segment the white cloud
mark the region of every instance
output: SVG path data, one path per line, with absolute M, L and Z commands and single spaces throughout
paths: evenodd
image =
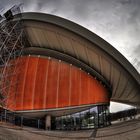
M 24 10 L 27 11 L 34 11 L 48 13 L 63 17 L 73 21 L 87 28 L 100 36 L 111 44 L 119 51 L 133 64 L 133 60 L 136 58 L 139 64 L 140 58 L 140 38 L 139 40 L 140 32 L 140 1 L 138 0 L 103 0 L 75 0 L 70 0 L 72 1 L 66 0 L 51 0 L 43 1 L 35 0 L 34 2 L 30 1 L 25 1 L 25 5 Z
M 111 102 L 110 105 L 110 111 L 111 113 L 121 111 L 128 109 L 135 108 L 132 106 L 120 103 L 115 102 Z

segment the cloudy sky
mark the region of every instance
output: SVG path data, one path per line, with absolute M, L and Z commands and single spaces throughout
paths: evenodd
M 0 8 L 2 13 L 15 4 L 18 4 L 23 3 L 23 11 L 26 12 L 42 12 L 59 16 L 68 19 L 81 25 L 87 28 L 95 33 L 104 39 L 112 45 L 119 51 L 134 65 L 136 69 L 140 72 L 140 0 L 0 0 Z M 117 104 L 113 103 L 111 103 L 111 110 L 119 110 L 123 107 Z M 124 110 L 124 105 L 123 108 Z

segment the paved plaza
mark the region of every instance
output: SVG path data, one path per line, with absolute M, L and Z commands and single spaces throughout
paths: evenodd
M 105 128 L 101 128 L 97 130 L 90 130 L 72 131 L 48 131 L 40 130 L 32 128 L 28 128 L 26 127 L 24 128 L 7 125 L 1 125 L 0 130 L 0 140 L 34 140 L 32 139 L 39 140 L 79 140 L 77 139 L 84 140 L 125 140 L 139 140 L 140 138 L 140 120 L 136 119 L 138 120 L 134 120 L 117 123 Z

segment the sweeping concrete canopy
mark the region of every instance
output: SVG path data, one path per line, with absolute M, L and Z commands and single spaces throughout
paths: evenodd
M 63 60 L 69 63 L 77 66 L 84 70 L 88 73 L 95 77 L 102 82 L 102 84 L 108 88 L 111 92 L 111 101 L 119 102 L 140 106 L 140 75 L 135 69 L 126 59 L 126 58 L 107 42 L 95 34 L 81 26 L 74 23 L 68 20 L 52 15 L 45 14 L 41 13 L 22 13 L 22 18 L 17 15 L 13 20 L 22 20 L 24 29 L 29 42 L 29 46 L 25 46 L 24 50 L 24 54 L 27 55 L 27 54 L 48 56 Z

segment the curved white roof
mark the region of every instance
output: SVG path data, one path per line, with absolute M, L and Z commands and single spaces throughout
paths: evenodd
M 112 92 L 111 100 L 124 103 L 135 105 L 140 105 L 140 75 L 130 63 L 126 59 L 126 58 L 107 42 L 95 34 L 91 32 L 83 27 L 65 19 L 55 16 L 46 14 L 38 13 L 22 13 L 22 19 L 26 35 L 30 44 L 29 46 L 26 46 L 25 51 L 24 49 L 25 54 L 33 54 L 37 55 L 37 54 L 50 56 L 58 58 L 81 67 L 86 71 L 94 75 L 106 85 Z M 20 20 L 19 16 L 16 16 L 14 20 Z

